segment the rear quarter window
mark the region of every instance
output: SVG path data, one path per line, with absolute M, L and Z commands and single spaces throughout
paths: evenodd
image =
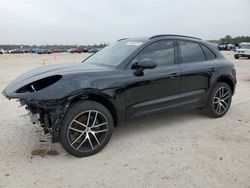
M 187 63 L 196 62 L 205 61 L 205 55 L 202 50 L 199 44 L 194 42 L 186 41 L 179 41 L 180 48 L 181 52 L 182 63 Z
M 203 45 L 201 45 L 201 47 L 206 57 L 206 60 L 211 60 L 216 58 L 215 54 L 208 48 Z

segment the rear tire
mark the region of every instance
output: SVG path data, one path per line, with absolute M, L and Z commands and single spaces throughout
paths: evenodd
M 236 54 L 235 59 L 239 59 L 239 58 Z
M 70 154 L 77 157 L 84 157 L 89 156 L 95 154 L 103 149 L 109 141 L 112 135 L 113 129 L 114 127 L 113 118 L 111 114 L 108 109 L 101 104 L 94 101 L 88 100 L 77 102 L 70 106 L 64 118 L 61 126 L 60 135 L 60 142 L 65 150 Z
M 225 115 L 229 109 L 231 104 L 232 97 L 232 93 L 231 89 L 227 83 L 221 82 L 217 82 L 213 88 L 212 88 L 208 97 L 207 103 L 205 109 L 204 108 L 205 113 L 211 117 L 218 118 L 219 118 Z

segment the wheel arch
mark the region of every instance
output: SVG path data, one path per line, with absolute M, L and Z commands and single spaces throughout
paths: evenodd
M 118 125 L 118 115 L 116 109 L 114 105 L 108 98 L 101 94 L 97 94 L 96 92 L 94 93 L 86 93 L 80 94 L 70 97 L 70 99 L 69 99 L 71 104 L 81 100 L 87 100 L 87 99 L 95 101 L 101 104 L 107 108 L 110 112 L 113 118 L 114 122 L 114 126 L 117 127 Z
M 235 85 L 233 81 L 229 76 L 223 75 L 219 77 L 214 83 L 214 84 L 218 82 L 223 82 L 228 84 L 232 92 L 233 93 L 234 93 L 235 87 Z

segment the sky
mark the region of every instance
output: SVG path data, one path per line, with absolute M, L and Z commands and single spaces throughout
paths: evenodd
M 106 43 L 111 43 L 121 38 L 131 37 L 150 36 L 161 34 L 181 34 L 199 37 L 205 40 L 214 39 L 218 39 L 228 34 L 234 37 L 237 36 L 250 35 L 250 0 L 0 0 L 0 44 L 35 44 L 39 45 L 44 44 L 76 44 L 80 45 Z

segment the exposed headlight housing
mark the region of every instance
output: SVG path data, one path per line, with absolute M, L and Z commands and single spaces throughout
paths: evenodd
M 25 93 L 36 92 L 45 88 L 55 83 L 61 79 L 63 77 L 60 75 L 55 75 L 53 76 L 47 77 L 33 82 L 26 85 L 17 90 L 17 93 Z

